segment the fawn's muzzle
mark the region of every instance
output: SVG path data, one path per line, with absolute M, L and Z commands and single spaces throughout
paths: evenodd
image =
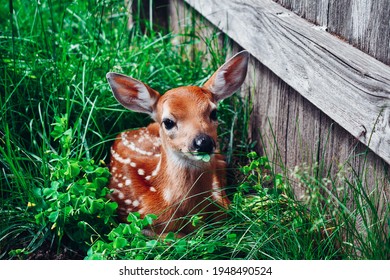
M 210 136 L 202 133 L 203 134 L 199 134 L 193 139 L 191 150 L 198 153 L 203 153 L 210 154 L 214 152 L 215 146 L 216 148 L 215 141 Z

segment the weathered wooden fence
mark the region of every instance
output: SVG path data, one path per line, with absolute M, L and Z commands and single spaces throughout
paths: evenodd
M 279 162 L 289 168 L 306 163 L 320 163 L 325 171 L 336 172 L 340 165 L 346 165 L 363 176 L 371 186 L 382 186 L 388 200 L 390 193 L 389 165 L 390 158 L 390 1 L 384 0 L 339 1 L 333 0 L 170 0 L 170 21 L 173 29 L 200 19 L 209 21 L 212 28 L 221 30 L 233 40 L 233 49 L 244 48 L 251 53 L 252 59 L 244 93 L 250 95 L 254 105 L 251 121 L 250 136 L 260 144 L 259 149 L 265 148 L 274 162 Z M 208 30 L 198 30 L 205 34 Z

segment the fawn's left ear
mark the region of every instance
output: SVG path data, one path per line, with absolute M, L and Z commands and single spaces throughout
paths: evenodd
M 226 98 L 232 95 L 236 91 L 240 88 L 245 79 L 247 73 L 247 69 L 249 57 L 249 53 L 246 51 L 241 51 L 234 56 L 222 65 L 212 76 L 204 85 L 203 87 L 207 89 L 213 93 L 215 101 L 217 102 Z
M 150 115 L 154 118 L 155 109 L 157 101 L 160 97 L 159 93 L 140 81 L 130 77 L 121 74 L 110 72 L 106 76 L 113 93 L 118 102 L 128 109 L 138 112 L 146 113 Z

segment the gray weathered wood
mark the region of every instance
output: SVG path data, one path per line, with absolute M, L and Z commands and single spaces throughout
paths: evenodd
M 345 39 L 351 44 L 386 64 L 390 65 L 390 1 L 386 0 L 372 0 L 344 1 L 330 0 L 328 30 L 340 36 Z
M 246 83 L 248 88 L 242 88 L 246 92 L 250 92 L 254 110 L 251 115 L 250 132 L 251 139 L 258 142 L 257 150 L 264 151 L 275 167 L 277 171 L 292 170 L 296 167 L 301 170 L 306 167 L 310 169 L 316 162 L 318 166 L 315 176 L 321 177 L 334 176 L 340 172 L 352 180 L 354 173 L 360 174 L 369 193 L 373 192 L 378 193 L 377 186 L 384 189 L 378 192 L 387 196 L 388 200 L 390 194 L 389 167 L 381 158 L 377 156 L 332 120 L 280 79 L 266 67 L 252 58 Z M 298 184 L 293 187 L 298 199 L 305 192 L 304 186 Z
M 309 0 L 273 0 L 283 6 L 302 17 L 320 26 L 327 27 L 329 14 L 328 15 L 329 1 L 333 0 L 315 0 L 317 1 Z
M 226 33 L 239 44 L 249 51 L 253 56 L 304 97 L 363 143 L 369 146 L 372 150 L 390 164 L 390 68 L 377 60 L 296 15 L 271 0 L 230 1 L 226 0 L 185 0 L 211 22 Z
M 320 0 L 316 1 L 310 0 L 273 0 L 302 17 L 321 26 L 330 32 L 344 39 L 354 46 L 384 63 L 390 66 L 390 22 L 389 18 L 390 12 L 390 1 L 386 0 L 367 0 L 351 1 L 329 0 Z

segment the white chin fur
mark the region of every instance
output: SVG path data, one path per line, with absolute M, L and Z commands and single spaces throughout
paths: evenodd
M 206 162 L 194 155 L 189 152 L 183 153 L 185 152 L 181 152 L 173 151 L 168 149 L 168 157 L 169 155 L 171 161 L 173 161 L 176 166 L 180 168 L 199 168 L 204 167 L 209 165 L 209 162 Z M 209 155 L 212 159 L 213 155 L 213 154 Z

